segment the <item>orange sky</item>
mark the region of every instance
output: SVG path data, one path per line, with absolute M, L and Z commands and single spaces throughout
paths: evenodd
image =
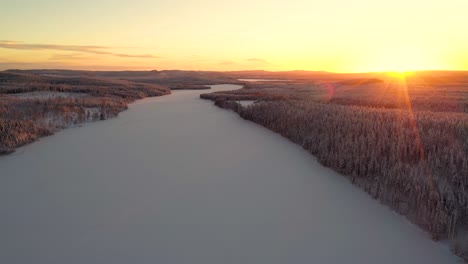
M 281 70 L 322 70 L 340 72 L 425 70 L 468 70 L 468 15 L 468 0 L 425 1 L 419 0 L 395 0 L 391 1 L 367 0 L 329 0 L 325 1 L 309 0 L 270 1 L 256 0 L 219 1 L 211 0 L 87 0 L 77 1 L 41 0 L 3 0 L 0 9 L 0 69 L 17 68 L 63 68 L 100 70 L 129 69 L 243 70 L 250 69 Z

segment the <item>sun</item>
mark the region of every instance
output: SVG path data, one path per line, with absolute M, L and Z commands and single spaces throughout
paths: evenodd
M 426 70 L 430 68 L 434 65 L 434 59 L 426 53 L 422 52 L 420 48 L 402 47 L 394 47 L 393 49 L 389 49 L 381 50 L 377 52 L 370 54 L 367 60 L 368 64 L 370 68 L 380 72 L 388 72 L 390 75 L 403 77 L 411 74 L 415 71 Z
M 413 71 L 405 71 L 401 70 L 403 71 L 388 71 L 387 74 L 392 77 L 403 78 L 407 77 L 411 75 L 413 75 Z
M 395 57 L 388 58 L 384 61 L 381 62 L 381 67 L 385 69 L 388 73 L 389 72 L 395 73 L 401 75 L 406 75 L 417 70 L 425 68 L 424 63 L 420 60 L 413 58 L 409 56 L 393 56 Z

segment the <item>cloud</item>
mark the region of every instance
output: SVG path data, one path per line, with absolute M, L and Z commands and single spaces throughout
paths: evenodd
M 92 54 L 105 55 L 128 58 L 161 58 L 150 54 L 128 54 L 116 53 L 109 51 L 113 47 L 101 46 L 75 45 L 64 45 L 42 44 L 30 44 L 12 41 L 0 41 L 0 48 L 22 50 L 30 50 L 34 51 L 43 50 L 71 51 L 76 52 Z
M 154 56 L 150 54 L 125 54 L 115 53 L 110 54 L 118 57 L 133 58 L 161 58 L 163 57 L 155 56 Z
M 59 53 L 61 54 L 54 54 L 48 59 L 51 60 L 55 61 L 70 60 L 88 60 L 93 59 L 92 57 L 84 55 L 83 53 L 71 53 L 63 54 Z
M 150 70 L 154 68 L 151 66 L 143 66 L 121 65 L 95 64 L 85 64 L 85 65 L 63 62 L 56 60 L 57 61 L 37 62 L 32 63 L 22 62 L 6 62 L 0 61 L 0 70 L 17 69 L 59 69 L 82 70 L 104 70 L 108 71 L 134 70 Z
M 269 64 L 271 64 L 268 61 L 260 58 L 248 58 L 250 59 L 246 59 L 246 61 L 254 63 Z
M 48 68 L 62 68 L 66 67 L 66 65 L 54 63 L 35 63 L 17 62 L 13 62 L 9 61 L 11 62 L 0 62 L 0 70 L 17 69 L 29 69 Z

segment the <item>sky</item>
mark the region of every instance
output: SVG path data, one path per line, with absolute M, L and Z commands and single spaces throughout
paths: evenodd
M 0 0 L 0 69 L 19 68 L 58 68 L 104 70 L 149 70 L 153 69 L 212 70 L 226 71 L 235 70 L 314 70 L 338 72 L 401 71 L 422 70 L 468 70 L 468 0 L 460 0 L 238 0 L 234 1 L 212 0 L 92 0 L 71 1 L 54 0 Z

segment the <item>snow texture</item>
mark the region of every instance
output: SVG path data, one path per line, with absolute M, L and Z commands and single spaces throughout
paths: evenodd
M 133 104 L 117 118 L 66 130 L 19 149 L 17 153 L 0 158 L 0 263 L 69 264 L 96 263 L 227 264 L 341 263 L 370 264 L 459 263 L 458 259 L 444 246 L 431 240 L 428 235 L 351 184 L 343 177 L 319 164 L 304 150 L 278 135 L 256 124 L 242 120 L 233 112 L 217 108 L 209 101 L 198 99 L 200 91 L 175 91 L 172 95 L 141 100 Z M 214 90 L 232 90 L 240 87 L 231 85 L 217 85 Z

